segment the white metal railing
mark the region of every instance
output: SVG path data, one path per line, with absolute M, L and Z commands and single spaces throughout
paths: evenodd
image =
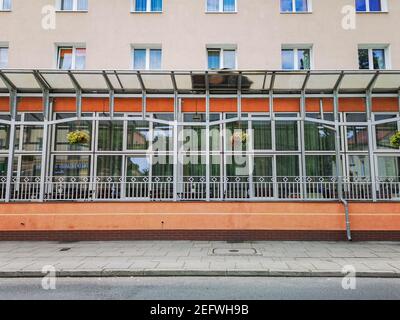
M 378 177 L 374 182 L 368 177 L 343 177 L 339 179 L 335 177 L 292 177 L 242 176 L 229 177 L 211 176 L 207 185 L 207 177 L 182 177 L 175 182 L 173 176 L 165 176 L 161 177 L 100 177 L 48 177 L 42 182 L 40 177 L 13 177 L 9 185 L 9 201 L 72 201 L 174 201 L 237 201 L 300 200 L 313 201 L 338 200 L 339 194 L 339 184 L 342 183 L 343 197 L 348 200 L 363 201 L 400 201 L 400 177 Z M 5 202 L 7 194 L 7 177 L 0 177 L 0 200 Z

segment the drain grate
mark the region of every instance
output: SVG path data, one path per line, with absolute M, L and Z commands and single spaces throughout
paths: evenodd
M 210 253 L 211 255 L 228 256 L 247 256 L 262 255 L 254 248 L 213 248 Z
M 68 251 L 72 248 L 61 248 L 59 251 L 63 252 L 64 251 Z

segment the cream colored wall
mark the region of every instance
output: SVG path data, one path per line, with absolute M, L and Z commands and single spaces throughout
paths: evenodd
M 280 49 L 282 44 L 313 44 L 314 52 L 314 69 L 358 69 L 357 50 L 358 44 L 373 43 L 390 44 L 391 65 L 392 69 L 400 69 L 400 39 L 399 34 L 400 0 L 389 0 L 389 14 L 357 14 L 357 29 L 350 31 L 344 30 L 341 26 L 342 15 L 341 10 L 344 5 L 354 4 L 354 0 L 313 0 L 313 14 L 280 14 L 279 0 L 238 0 L 238 14 L 205 14 L 205 0 L 164 0 L 164 12 L 160 14 L 147 13 L 143 14 L 130 13 L 130 0 L 89 0 L 89 13 L 57 13 L 56 29 L 47 31 L 41 28 L 42 7 L 49 4 L 54 4 L 56 0 L 13 0 L 13 12 L 0 12 L 0 42 L 9 42 L 9 68 L 55 68 L 55 43 L 86 43 L 87 51 L 87 69 L 131 69 L 131 45 L 137 43 L 162 44 L 163 54 L 163 69 L 206 69 L 206 44 L 236 44 L 238 48 L 238 69 L 280 69 L 281 65 Z

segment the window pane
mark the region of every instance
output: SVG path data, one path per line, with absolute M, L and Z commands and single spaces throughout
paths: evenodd
M 281 156 L 276 156 L 276 164 L 277 176 L 280 177 L 295 177 L 299 175 L 299 169 L 298 156 L 296 155 L 285 155 Z
M 220 51 L 218 50 L 208 50 L 208 68 L 211 69 L 219 69 L 220 67 Z
M 73 0 L 61 0 L 61 10 L 73 10 Z
M 237 0 L 224 0 L 223 3 L 223 11 L 226 12 L 234 12 L 235 10 L 235 1 Z
M 41 172 L 41 156 L 35 156 L 28 155 L 24 156 L 21 156 L 21 167 L 19 171 L 20 172 L 20 176 L 25 177 L 36 177 L 40 176 Z M 16 163 L 14 163 L 14 173 L 18 172 L 16 167 L 15 168 Z
M 378 158 L 377 156 L 378 162 L 378 173 L 379 177 L 394 177 L 398 178 L 399 176 L 399 171 L 400 157 L 392 156 L 379 156 Z
M 100 177 L 120 177 L 122 173 L 122 156 L 115 156 L 103 155 L 97 157 L 97 176 Z
M 8 48 L 0 48 L 0 68 L 6 68 L 8 65 Z
M 138 70 L 142 70 L 146 69 L 146 49 L 135 49 L 134 52 L 134 69 Z
M 293 12 L 293 4 L 292 0 L 281 0 L 281 12 Z
M 127 148 L 127 149 L 132 150 L 147 150 L 149 146 L 149 123 L 146 121 L 129 121 L 128 124 Z
M 55 156 L 54 159 L 53 176 L 79 177 L 85 177 L 90 175 L 90 156 L 67 155 L 65 156 Z
M 58 151 L 87 151 L 91 149 L 91 140 L 87 143 L 83 144 L 69 144 L 67 137 L 68 133 L 72 132 L 77 130 L 84 131 L 89 134 L 89 137 L 91 137 L 92 125 L 90 121 L 77 121 L 73 122 L 69 122 L 56 125 L 55 140 L 55 149 Z M 68 118 L 76 115 L 68 114 L 57 114 L 57 119 L 63 119 Z
M 273 176 L 272 169 L 272 157 L 254 157 L 254 163 L 253 176 L 256 177 L 271 177 Z
M 77 70 L 81 70 L 85 69 L 86 53 L 86 49 L 84 48 L 78 48 L 74 51 L 76 52 L 75 61 L 75 69 Z
M 4 177 L 7 176 L 8 158 L 6 157 L 0 157 L 0 177 Z M 4 187 L 2 186 L 4 185 L 0 184 L 0 188 Z M 2 190 L 1 192 L 4 192 L 4 190 Z M 3 194 L 5 193 L 1 193 Z
M 13 0 L 3 0 L 3 8 L 1 9 L 6 10 L 11 10 L 11 1 Z
M 209 11 L 214 12 L 219 11 L 219 0 L 207 0 L 207 11 Z
M 359 69 L 369 69 L 369 58 L 368 49 L 360 49 L 358 50 L 359 62 Z
M 157 70 L 161 69 L 162 50 L 160 49 L 151 49 L 150 52 L 150 69 L 153 70 Z
M 336 175 L 336 157 L 333 155 L 311 155 L 306 157 L 306 175 L 310 177 L 332 177 Z
M 77 10 L 87 10 L 88 8 L 88 0 L 78 0 L 77 5 Z
M 0 124 L 0 150 L 8 150 L 10 135 L 9 137 L 10 131 L 10 125 Z
M 368 156 L 360 155 L 351 155 L 347 158 L 349 158 L 349 173 L 350 177 L 368 177 L 370 176 L 369 163 Z
M 135 11 L 146 11 L 147 9 L 147 0 L 135 0 Z
M 369 0 L 369 3 L 370 11 L 382 11 L 381 2 L 381 0 Z
M 206 159 L 202 160 L 202 156 L 198 155 L 188 155 L 183 157 L 187 158 L 186 159 L 183 165 L 183 176 L 186 177 L 202 177 L 206 176 L 206 165 L 204 164 L 205 160 Z
M 386 149 L 390 148 L 397 149 L 390 145 L 390 139 L 393 134 L 395 134 L 398 129 L 397 124 L 397 122 L 390 122 L 392 123 L 388 123 L 376 125 L 376 138 L 377 148 L 380 149 Z M 375 115 L 375 119 L 376 121 L 388 119 L 397 117 L 394 115 Z
M 354 151 L 358 150 L 356 151 L 368 150 L 368 131 L 367 127 L 363 126 L 348 126 L 347 129 L 347 136 L 348 150 Z
M 309 151 L 330 151 L 335 150 L 335 135 L 334 131 L 329 129 L 326 125 L 315 123 L 309 122 L 305 122 L 305 149 Z M 333 121 L 333 114 L 324 114 L 324 120 Z M 321 115 L 317 114 L 307 114 L 307 117 L 319 119 Z
M 223 51 L 224 57 L 224 68 L 227 69 L 235 69 L 236 67 L 236 57 L 235 50 L 225 50 Z
M 41 126 L 24 126 L 23 146 L 23 150 L 26 151 L 41 151 L 42 149 L 43 137 L 43 127 Z
M 276 149 L 281 151 L 288 150 L 298 150 L 298 139 L 297 122 L 293 121 L 276 121 Z
M 197 126 L 185 126 L 184 125 L 182 133 L 181 131 L 182 146 L 182 150 L 185 151 L 196 151 L 205 150 L 206 138 L 206 131 L 205 127 Z
M 298 52 L 298 68 L 301 70 L 305 70 L 310 69 L 310 50 L 308 49 L 299 49 Z
M 123 144 L 123 121 L 99 121 L 98 142 L 98 151 L 118 151 L 122 150 Z
M 162 11 L 162 0 L 151 0 L 151 11 Z
M 373 57 L 373 63 L 374 69 L 385 69 L 385 50 L 383 49 L 375 49 L 372 51 Z
M 362 12 L 366 11 L 366 0 L 356 0 L 356 11 Z
M 152 172 L 153 179 L 155 177 L 161 177 L 172 176 L 173 174 L 173 158 L 170 156 L 162 155 L 158 155 L 153 157 Z
M 153 151 L 168 151 L 172 150 L 173 146 L 173 127 L 167 124 L 158 123 L 154 123 L 153 138 Z M 153 116 L 159 119 L 171 121 L 173 120 L 173 115 L 169 114 L 157 114 Z
M 271 125 L 270 121 L 253 121 L 252 124 L 254 145 L 254 149 L 257 150 L 268 150 L 272 149 L 271 130 Z
M 282 50 L 282 69 L 285 70 L 293 70 L 294 68 L 294 51 L 289 49 L 286 49 Z
M 226 144 L 226 149 L 229 150 L 238 151 L 247 150 L 249 140 L 248 137 L 248 121 L 241 121 L 239 122 L 231 122 L 226 124 L 226 130 L 225 134 Z
M 60 48 L 59 51 L 59 63 L 58 68 L 64 70 L 70 70 L 72 67 L 72 57 L 73 49 L 71 48 Z
M 128 156 L 127 159 L 127 171 L 126 175 L 129 177 L 147 177 L 149 174 L 150 169 L 150 165 L 149 161 L 147 157 L 140 157 Z
M 306 12 L 308 11 L 308 7 L 307 4 L 308 0 L 296 0 L 296 11 L 299 12 Z

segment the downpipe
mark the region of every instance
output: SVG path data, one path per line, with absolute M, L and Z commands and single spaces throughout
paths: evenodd
M 345 215 L 346 231 L 347 239 L 348 241 L 352 241 L 351 230 L 350 222 L 349 211 L 349 205 L 347 200 L 346 200 L 342 197 L 340 197 L 340 202 L 344 205 L 345 211 Z

